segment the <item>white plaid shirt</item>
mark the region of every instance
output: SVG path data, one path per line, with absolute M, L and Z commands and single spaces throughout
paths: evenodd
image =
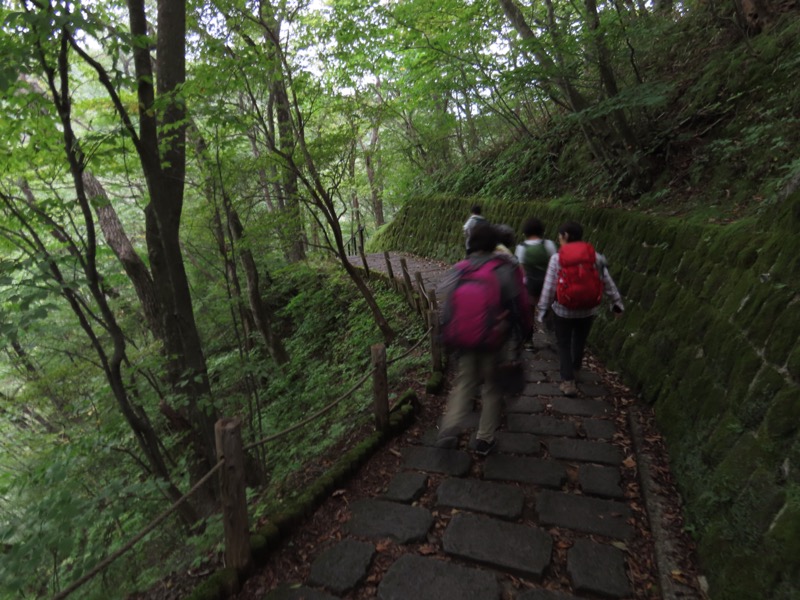
M 537 321 L 541 322 L 547 310 L 551 308 L 556 315 L 565 318 L 583 318 L 596 315 L 600 308 L 599 306 L 588 309 L 571 309 L 564 306 L 555 301 L 557 284 L 560 267 L 559 256 L 557 252 L 550 258 L 541 295 L 539 299 Z M 608 271 L 605 259 L 601 254 L 597 253 L 597 268 L 602 280 L 605 294 L 610 300 L 613 306 L 619 307 L 620 311 L 624 310 L 621 296 L 615 284 Z

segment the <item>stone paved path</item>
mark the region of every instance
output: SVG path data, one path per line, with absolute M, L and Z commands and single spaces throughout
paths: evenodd
M 583 373 L 578 398 L 565 398 L 558 393 L 558 364 L 551 340 L 542 334 L 535 334 L 536 352 L 525 352 L 527 387 L 519 397 L 508 400 L 496 452 L 483 459 L 471 452 L 477 413 L 472 418 L 473 428 L 464 430 L 458 449 L 446 450 L 433 447 L 436 430 L 425 431 L 403 454 L 402 466 L 382 496 L 353 502 L 344 530 L 347 536 L 322 550 L 312 561 L 309 579 L 300 586 L 281 584 L 264 598 L 321 600 L 341 597 L 362 586 L 381 540 L 388 538 L 399 544 L 427 543 L 443 550 L 448 561 L 416 553 L 404 554 L 393 562 L 376 588 L 379 600 L 501 600 L 568 600 L 578 598 L 633 598 L 625 552 L 635 531 L 631 504 L 625 501 L 622 470 L 628 449 L 617 442 L 619 423 L 610 394 L 595 373 Z M 559 553 L 574 594 L 535 589 Z M 425 281 L 434 286 L 442 271 L 442 266 L 426 261 Z M 446 527 L 433 527 L 438 512 L 453 511 Z M 424 493 L 436 497 L 433 509 L 415 505 Z M 381 269 L 383 255 L 370 257 L 371 267 Z M 527 585 L 511 586 L 512 578 L 521 578 Z M 556 546 L 567 536 L 570 541 L 566 548 Z M 408 265 L 413 274 L 418 261 Z

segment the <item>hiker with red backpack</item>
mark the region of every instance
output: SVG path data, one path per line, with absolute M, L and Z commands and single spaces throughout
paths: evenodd
M 579 392 L 576 383 L 581 368 L 585 346 L 594 319 L 599 310 L 604 294 L 611 300 L 613 312 L 618 315 L 625 311 L 621 296 L 608 271 L 605 258 L 595 250 L 591 244 L 583 241 L 583 228 L 578 222 L 566 222 L 558 229 L 559 252 L 550 258 L 539 303 L 537 321 L 542 322 L 548 310 L 552 308 L 554 315 L 554 327 L 560 363 L 561 391 L 565 396 L 575 396 Z
M 444 297 L 441 332 L 445 347 L 458 353 L 458 370 L 454 387 L 448 399 L 436 444 L 439 448 L 455 448 L 465 419 L 472 410 L 472 401 L 476 396 L 483 381 L 481 414 L 476 438 L 475 453 L 486 456 L 496 447 L 495 432 L 500 425 L 503 387 L 498 375 L 501 350 L 508 340 L 513 328 L 518 326 L 529 335 L 531 327 L 530 308 L 518 266 L 509 254 L 494 252 L 497 242 L 497 230 L 489 224 L 479 223 L 473 228 L 470 239 L 472 250 L 468 258 L 457 263 L 443 281 L 438 294 Z

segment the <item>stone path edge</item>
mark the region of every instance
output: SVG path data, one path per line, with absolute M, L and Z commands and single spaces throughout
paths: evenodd
M 667 501 L 661 493 L 653 475 L 651 459 L 644 446 L 644 432 L 641 424 L 642 412 L 636 405 L 630 405 L 628 415 L 628 423 L 637 464 L 638 479 L 653 538 L 656 568 L 663 600 L 684 600 L 688 598 L 697 598 L 696 591 L 674 580 L 670 575 L 674 571 L 680 571 L 680 567 L 675 558 L 679 553 L 670 534 L 664 526 L 664 513 L 663 508 Z
M 335 488 L 354 474 L 360 466 L 374 454 L 385 442 L 408 428 L 415 420 L 415 404 L 419 400 L 414 390 L 407 390 L 390 410 L 389 425 L 385 432 L 376 431 L 355 444 L 353 448 L 345 454 L 297 500 L 292 510 L 275 515 L 271 515 L 268 524 L 258 530 L 250 532 L 251 564 L 245 573 L 227 567 L 219 568 L 193 590 L 184 600 L 201 600 L 207 598 L 224 598 L 238 592 L 245 579 L 257 568 L 266 563 L 269 556 L 303 519 L 321 505 Z

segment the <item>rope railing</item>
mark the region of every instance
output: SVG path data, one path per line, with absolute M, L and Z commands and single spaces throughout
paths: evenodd
M 352 387 L 344 394 L 326 406 L 310 416 L 280 432 L 273 434 L 262 439 L 251 443 L 244 447 L 244 451 L 249 450 L 280 438 L 300 428 L 331 410 L 354 392 L 370 377 L 375 373 L 376 368 L 374 367 L 369 371 Z
M 226 455 L 222 448 L 233 448 L 229 453 L 238 456 L 249 450 L 288 435 L 328 412 L 359 389 L 370 377 L 374 377 L 376 428 L 384 430 L 388 425 L 389 402 L 386 370 L 388 366 L 408 356 L 421 345 L 434 330 L 431 326 L 412 347 L 399 356 L 387 362 L 385 347 L 379 343 L 372 347 L 372 368 L 368 371 L 342 395 L 318 411 L 289 427 L 244 446 L 241 441 L 238 420 L 220 419 L 215 428 L 217 436 L 217 451 L 220 459 L 191 489 L 151 522 L 123 546 L 104 559 L 84 575 L 53 596 L 53 600 L 63 600 L 95 577 L 132 548 L 149 533 L 170 516 L 226 464 Z M 235 568 L 244 569 L 249 561 L 249 535 L 247 531 L 247 510 L 244 492 L 244 478 L 243 471 L 233 478 L 240 481 L 230 481 L 232 474 L 221 473 L 224 513 L 232 505 L 224 499 L 227 488 L 241 488 L 239 507 L 238 516 L 225 518 L 226 536 L 226 564 Z M 231 521 L 244 524 L 245 532 L 240 531 L 235 546 L 228 538 L 228 528 Z M 231 447 L 230 429 L 235 439 Z
M 415 350 L 425 341 L 427 336 L 432 333 L 434 327 L 430 327 L 420 338 L 415 345 L 410 348 L 403 354 L 388 361 L 387 362 L 387 366 L 393 364 L 398 361 L 408 356 Z
M 127 543 L 122 547 L 104 559 L 88 572 L 53 597 L 53 600 L 62 600 L 92 579 L 129 550 L 168 517 L 192 495 L 198 490 L 221 468 L 225 461 L 224 456 L 185 494 L 171 505 L 171 507 L 163 512 Z

